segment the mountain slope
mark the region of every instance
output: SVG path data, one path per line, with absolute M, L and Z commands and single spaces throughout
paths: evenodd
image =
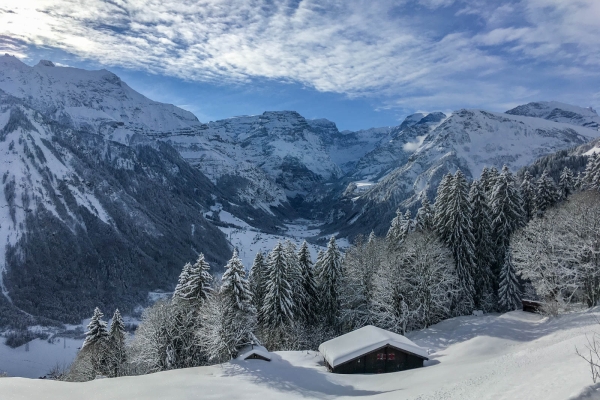
M 594 109 L 590 108 L 584 108 L 554 101 L 548 102 L 534 102 L 519 106 L 505 112 L 511 115 L 520 115 L 541 118 L 553 121 L 577 125 L 594 129 L 600 129 L 600 117 Z
M 121 308 L 125 311 L 145 302 L 149 291 L 157 289 L 168 290 L 172 288 L 183 265 L 197 257 L 198 252 L 204 252 L 214 268 L 222 266 L 231 252 L 222 232 L 202 216 L 214 205 L 213 196 L 219 192 L 205 176 L 185 162 L 174 149 L 165 144 L 151 142 L 141 135 L 131 136 L 128 147 L 106 139 L 100 135 L 67 127 L 50 120 L 19 100 L 0 91 L 0 144 L 2 184 L 0 188 L 0 260 L 2 294 L 17 307 L 30 314 L 73 323 L 88 315 L 95 305 L 108 309 Z
M 329 227 L 330 231 L 340 231 L 342 235 L 350 235 L 374 229 L 380 234 L 384 232 L 397 207 L 416 209 L 421 196 L 427 195 L 433 201 L 439 183 L 444 174 L 456 171 L 459 167 L 469 179 L 478 177 L 484 166 L 501 168 L 505 164 L 513 171 L 530 164 L 540 157 L 564 149 L 580 145 L 600 136 L 600 132 L 593 129 L 536 118 L 474 110 L 459 110 L 428 134 L 421 146 L 410 156 L 405 164 L 395 169 L 384 177 L 367 192 L 351 199 L 343 199 L 336 207 L 334 214 L 341 217 Z

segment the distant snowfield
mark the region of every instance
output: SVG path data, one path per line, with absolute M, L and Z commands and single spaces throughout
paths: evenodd
M 318 352 L 276 352 L 271 363 L 258 360 L 234 361 L 222 365 L 178 370 L 143 376 L 101 380 L 78 384 L 19 378 L 0 378 L 0 396 L 3 400 L 22 399 L 149 399 L 294 399 L 318 398 L 331 399 L 357 397 L 379 399 L 588 399 L 600 397 L 599 386 L 593 386 L 586 363 L 575 354 L 575 346 L 582 348 L 591 332 L 600 328 L 595 320 L 600 317 L 600 307 L 592 311 L 576 313 L 551 319 L 518 311 L 500 315 L 494 314 L 477 317 L 470 316 L 450 319 L 423 331 L 413 332 L 407 336 L 419 345 L 431 350 L 429 365 L 420 369 L 380 375 L 338 375 L 327 372 Z

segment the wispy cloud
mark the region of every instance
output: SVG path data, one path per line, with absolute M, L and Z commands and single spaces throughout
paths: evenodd
M 406 0 L 391 2 L 387 0 L 328 1 L 314 0 L 273 2 L 265 0 L 94 0 L 39 0 L 35 1 L 4 0 L 0 10 L 0 50 L 26 54 L 17 44 L 57 48 L 85 59 L 97 61 L 108 66 L 120 66 L 202 82 L 231 83 L 248 82 L 258 78 L 298 82 L 320 91 L 341 93 L 351 96 L 385 96 L 389 104 L 411 108 L 428 108 L 426 102 L 440 108 L 449 106 L 451 98 L 463 97 L 470 102 L 490 103 L 490 96 L 497 96 L 495 102 L 507 102 L 507 93 L 528 96 L 536 92 L 535 83 L 541 71 L 546 77 L 557 76 L 569 70 L 598 75 L 600 64 L 600 2 L 596 0 L 563 1 L 559 0 L 486 1 Z

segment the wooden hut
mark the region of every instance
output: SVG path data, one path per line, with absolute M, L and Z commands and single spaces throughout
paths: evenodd
M 372 326 L 367 326 L 323 343 L 318 347 L 328 368 L 331 372 L 344 374 L 361 373 L 380 373 L 393 372 L 422 367 L 424 361 L 428 359 L 427 351 L 405 337 L 401 335 Z
M 535 313 L 539 313 L 544 303 L 540 302 L 541 301 L 527 300 L 523 299 L 522 302 L 523 311 L 528 312 Z
M 249 345 L 244 347 L 240 350 L 236 359 L 241 360 L 245 360 L 256 359 L 266 361 L 271 361 L 271 354 L 267 351 L 265 347 L 258 345 Z

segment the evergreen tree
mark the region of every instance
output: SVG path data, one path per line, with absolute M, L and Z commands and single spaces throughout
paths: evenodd
M 339 286 L 342 276 L 342 258 L 334 236 L 331 236 L 327 249 L 323 256 L 322 260 L 319 264 L 318 277 L 320 300 L 322 315 L 329 324 L 334 324 L 338 315 L 339 310 L 340 290 Z
M 442 238 L 451 250 L 455 260 L 458 279 L 462 290 L 462 295 L 456 310 L 457 313 L 470 313 L 474 305 L 475 288 L 473 278 L 476 267 L 473 231 L 471 220 L 472 212 L 468 196 L 468 184 L 464 175 L 459 169 L 452 179 L 448 196 L 448 203 L 446 207 L 446 220 L 442 221 L 442 225 L 447 231 L 447 236 Z
M 249 276 L 249 281 L 252 294 L 253 304 L 256 310 L 261 310 L 266 290 L 266 285 L 268 274 L 266 263 L 262 252 L 258 252 L 255 257 Z
M 433 230 L 433 210 L 427 197 L 426 196 L 422 199 L 421 206 L 417 212 L 415 225 L 417 230 L 422 231 L 429 231 Z
M 306 321 L 310 323 L 315 321 L 318 310 L 318 294 L 317 285 L 314 274 L 313 266 L 308 245 L 305 240 L 302 244 L 298 253 L 298 260 L 301 277 L 301 284 L 303 288 L 304 296 L 301 306 Z
M 398 246 L 401 242 L 403 234 L 404 218 L 403 214 L 401 213 L 400 209 L 397 209 L 395 218 L 392 220 L 391 225 L 386 235 L 386 239 L 389 245 L 393 247 Z
M 573 174 L 570 168 L 565 166 L 561 173 L 560 177 L 559 186 L 560 198 L 565 199 L 573 193 L 574 188 L 575 184 Z
M 481 175 L 480 182 L 482 188 L 487 196 L 490 197 L 492 193 L 496 183 L 496 181 L 500 175 L 498 170 L 494 167 L 490 168 L 491 169 L 484 168 Z
M 173 299 L 181 298 L 183 295 L 183 291 L 186 286 L 188 283 L 189 278 L 190 274 L 190 270 L 192 269 L 192 264 L 188 262 L 184 266 L 179 276 L 177 284 L 173 295 Z
M 433 223 L 436 232 L 444 243 L 449 235 L 449 227 L 447 224 L 448 218 L 448 210 L 450 203 L 450 197 L 451 187 L 454 177 L 448 173 L 443 178 L 438 187 L 435 203 L 435 209 Z
M 368 238 L 368 241 L 367 241 L 370 245 L 370 243 L 374 243 L 376 239 L 376 236 L 373 230 L 372 230 Z
M 494 260 L 493 256 L 494 252 L 492 238 L 492 225 L 490 217 L 491 213 L 488 205 L 486 196 L 481 185 L 478 181 L 473 181 L 469 194 L 469 201 L 471 205 L 472 215 L 471 219 L 475 253 L 476 267 L 473 275 L 475 286 L 475 307 L 487 311 L 491 311 L 495 306 L 493 298 L 493 275 L 491 270 Z
M 209 264 L 205 260 L 202 252 L 199 256 L 197 261 L 192 266 L 187 268 L 185 267 L 180 276 L 180 280 L 185 279 L 183 284 L 179 285 L 179 290 L 176 290 L 174 295 L 176 300 L 186 300 L 199 306 L 208 296 L 212 290 L 212 277 L 209 272 L 210 268 Z
M 400 242 L 403 242 L 406 238 L 410 232 L 414 231 L 414 223 L 412 219 L 411 211 L 407 209 L 403 217 L 403 220 L 401 228 L 401 235 Z
M 524 225 L 524 213 L 521 196 L 513 175 L 509 170 L 507 166 L 504 166 L 500 175 L 497 179 L 490 201 L 492 219 L 493 235 L 496 251 L 493 272 L 497 278 L 504 263 L 504 256 L 509 243 L 510 237 L 515 230 Z
M 536 195 L 535 200 L 536 208 L 536 212 L 540 217 L 546 211 L 548 207 L 554 205 L 557 200 L 558 194 L 554 180 L 548 174 L 547 170 L 545 170 L 540 177 L 537 182 Z
M 520 187 L 522 199 L 525 222 L 527 222 L 533 217 L 535 208 L 535 191 L 533 182 L 533 178 L 529 171 L 526 171 L 523 176 L 523 179 Z
M 302 306 L 306 300 L 306 295 L 302 281 L 302 275 L 295 244 L 288 239 L 284 244 L 285 261 L 287 264 L 287 268 L 289 275 L 290 284 L 292 289 L 292 302 L 295 306 L 293 311 L 296 318 L 301 318 L 305 317 L 304 310 Z
M 267 281 L 266 292 L 261 311 L 261 321 L 269 327 L 279 327 L 285 323 L 293 320 L 295 305 L 293 302 L 293 292 L 291 284 L 290 274 L 288 270 L 288 264 L 285 257 L 285 251 L 281 242 L 278 242 L 274 249 L 270 252 L 267 261 L 268 276 Z
M 108 338 L 107 323 L 102 319 L 104 315 L 97 306 L 93 315 L 87 327 L 86 337 L 82 346 L 82 349 L 89 346 L 95 345 L 99 343 L 104 344 Z
M 594 152 L 591 156 L 588 157 L 584 174 L 583 184 L 581 189 L 589 189 L 598 188 L 598 181 L 600 177 L 600 158 L 598 154 Z
M 127 362 L 125 343 L 125 332 L 126 334 L 124 323 L 118 308 L 114 313 L 109 331 L 108 342 L 109 366 L 112 377 L 122 376 L 124 372 L 123 370 Z
M 244 312 L 253 312 L 252 301 L 252 294 L 250 289 L 250 285 L 246 277 L 245 269 L 239 256 L 237 250 L 234 250 L 232 257 L 225 267 L 225 271 L 222 277 L 221 293 L 225 303 L 225 307 L 233 312 L 237 311 Z
M 505 256 L 505 260 L 500 275 L 500 282 L 498 294 L 500 308 L 506 311 L 510 311 L 519 309 L 521 304 L 521 294 L 519 288 L 519 283 L 515 271 L 515 267 L 512 261 L 511 255 L 509 247 Z

